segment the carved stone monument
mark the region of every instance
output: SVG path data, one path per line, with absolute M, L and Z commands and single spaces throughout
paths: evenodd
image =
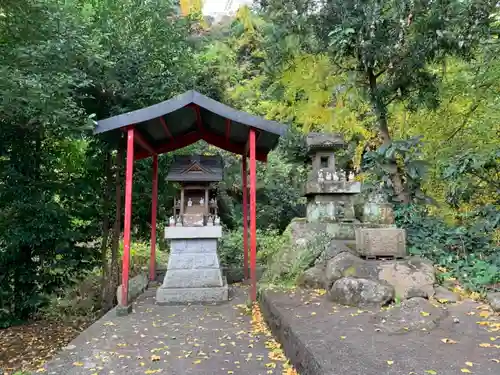
M 404 229 L 394 228 L 360 228 L 356 230 L 356 248 L 359 255 L 367 258 L 386 257 L 402 258 L 407 256 L 406 245 L 406 232 Z

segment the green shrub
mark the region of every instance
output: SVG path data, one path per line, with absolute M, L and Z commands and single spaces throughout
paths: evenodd
M 48 298 L 48 304 L 41 309 L 39 313 L 42 317 L 53 320 L 60 320 L 77 323 L 81 320 L 90 320 L 95 317 L 100 313 L 102 300 L 101 289 L 101 270 L 97 268 L 92 271 L 85 273 L 76 279 L 72 280 L 72 285 L 62 289 L 52 294 Z
M 395 209 L 397 225 L 407 230 L 409 250 L 411 254 L 423 256 L 431 260 L 437 265 L 444 267 L 447 271 L 439 275 L 440 278 L 456 277 L 466 288 L 475 291 L 483 292 L 489 289 L 495 289 L 500 281 L 500 247 L 495 243 L 494 236 L 500 222 L 500 213 L 497 208 L 490 206 L 483 207 L 480 212 L 473 212 L 461 217 L 461 225 L 448 224 L 440 218 L 429 214 L 426 209 L 420 206 L 412 205 Z
M 236 267 L 243 267 L 243 228 L 238 229 L 233 231 L 228 231 L 224 233 L 218 248 L 221 264 L 225 266 Z M 277 230 L 262 231 L 264 230 L 257 230 L 257 263 L 262 264 L 267 264 L 270 258 L 282 248 L 286 242 L 284 236 L 279 234 Z

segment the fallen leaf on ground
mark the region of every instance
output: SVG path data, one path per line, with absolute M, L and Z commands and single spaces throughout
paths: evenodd
M 389 360 L 387 362 L 388 365 L 392 365 L 394 362 L 395 361 Z
M 470 367 L 474 366 L 473 365 L 473 363 L 471 362 L 465 362 L 466 365 Z
M 421 315 L 425 317 L 430 315 L 430 313 L 423 311 L 419 313 L 421 314 Z
M 466 368 L 462 368 L 461 371 L 463 373 L 471 373 L 471 371 L 470 370 Z
M 83 366 L 84 364 L 81 362 L 74 362 L 73 365 L 79 367 Z
M 496 363 L 500 363 L 500 360 L 498 359 L 491 359 L 491 361 Z
M 445 338 L 441 339 L 442 342 L 448 344 L 456 344 L 457 342 L 451 339 L 447 338 Z
M 481 347 L 486 348 L 492 347 L 491 346 L 491 344 L 489 343 L 482 343 L 478 345 Z
M 152 361 L 158 361 L 160 360 L 160 356 L 156 355 L 152 355 L 151 358 Z
M 484 318 L 487 318 L 492 314 L 488 311 L 481 311 L 479 315 Z
M 431 375 L 437 375 L 437 372 L 434 370 L 425 370 L 425 373 L 427 373 Z

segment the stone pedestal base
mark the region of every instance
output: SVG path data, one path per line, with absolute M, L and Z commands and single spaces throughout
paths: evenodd
M 227 301 L 229 297 L 228 294 L 228 285 L 224 278 L 223 282 L 223 286 L 219 287 L 191 288 L 166 288 L 162 287 L 157 290 L 156 300 L 158 304 L 172 304 L 195 303 L 213 303 Z
M 170 253 L 167 271 L 162 285 L 157 291 L 156 302 L 162 304 L 185 303 L 194 303 L 219 302 L 228 300 L 228 288 L 226 280 L 222 276 L 217 250 L 217 243 L 222 234 L 221 226 L 206 226 L 204 227 L 166 227 L 165 237 L 170 240 Z

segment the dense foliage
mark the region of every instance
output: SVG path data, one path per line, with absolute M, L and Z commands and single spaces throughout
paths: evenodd
M 305 215 L 301 188 L 307 172 L 307 158 L 302 135 L 310 130 L 341 131 L 350 145 L 339 161 L 354 168 L 367 187 L 383 190 L 398 206 L 398 223 L 409 230 L 410 251 L 432 258 L 472 289 L 485 289 L 500 282 L 499 234 L 500 164 L 498 133 L 500 129 L 498 13 L 495 1 L 366 1 L 262 0 L 252 9 L 243 6 L 235 17 L 210 25 L 199 16 L 201 1 L 144 0 L 3 0 L 0 4 L 0 260 L 0 326 L 28 318 L 67 287 L 98 267 L 104 307 L 111 305 L 119 274 L 118 265 L 122 212 L 123 144 L 92 136 L 93 120 L 149 105 L 193 88 L 243 110 L 290 124 L 291 132 L 258 170 L 258 194 L 259 260 L 265 263 L 282 244 L 280 235 L 293 217 Z M 224 263 L 241 264 L 241 194 L 240 158 L 199 143 L 186 152 L 221 153 L 225 162 L 225 226 L 237 229 L 227 235 L 222 246 Z M 151 165 L 148 159 L 135 164 L 133 222 L 136 240 L 147 241 L 150 225 Z M 160 156 L 160 228 L 170 212 L 174 187 L 163 183 L 172 155 Z

